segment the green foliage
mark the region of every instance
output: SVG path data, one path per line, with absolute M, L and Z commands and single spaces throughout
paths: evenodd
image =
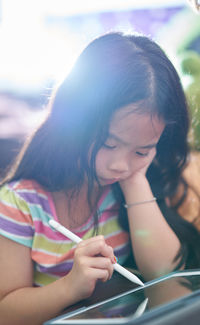
M 191 119 L 191 128 L 189 136 L 189 141 L 192 148 L 196 150 L 200 150 L 200 55 L 193 51 L 186 51 L 182 56 L 181 63 L 181 67 L 183 74 L 190 76 L 190 82 L 186 88 L 185 91 L 189 106 Z

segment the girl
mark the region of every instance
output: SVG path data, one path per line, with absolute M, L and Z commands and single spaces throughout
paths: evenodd
M 181 173 L 186 161 L 187 151 L 188 113 L 185 99 L 179 78 L 172 64 L 159 46 L 146 37 L 116 33 L 110 33 L 96 39 L 83 51 L 71 72 L 54 94 L 47 118 L 27 142 L 1 185 L 0 196 L 0 219 L 1 231 L 0 258 L 1 262 L 0 275 L 0 311 L 2 324 L 41 324 L 46 320 L 57 315 L 64 308 L 92 294 L 97 280 L 107 281 L 113 274 L 114 253 L 122 265 L 133 250 L 132 261 L 145 279 L 150 279 L 182 267 L 199 267 L 200 258 L 198 247 L 199 235 L 192 225 L 181 219 L 174 208 L 170 206 L 170 198 L 174 195 L 181 178 Z M 50 228 L 48 222 L 52 217 L 84 239 L 77 247 L 67 238 Z

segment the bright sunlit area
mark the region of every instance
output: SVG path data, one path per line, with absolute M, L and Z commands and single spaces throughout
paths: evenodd
M 4 141 L 1 148 L 7 140 L 12 141 L 11 149 L 16 150 L 16 143 L 21 143 L 30 130 L 34 129 L 45 114 L 45 108 L 52 88 L 67 75 L 82 49 L 94 38 L 109 31 L 139 32 L 153 38 L 167 51 L 177 66 L 179 62 L 179 56 L 187 48 L 200 52 L 199 38 L 200 34 L 199 17 L 194 11 L 187 0 L 75 0 L 71 1 L 63 0 L 0 0 L 0 41 L 1 45 L 0 62 L 0 140 Z M 5 165 L 8 161 L 7 156 L 3 154 L 5 161 L 0 165 Z M 7 149 L 10 142 L 5 145 Z M 187 80 L 187 75 L 183 80 Z
M 49 81 L 58 80 L 64 76 L 70 69 L 81 50 L 89 41 L 97 36 L 110 30 L 138 31 L 144 33 L 149 34 L 155 37 L 159 30 L 182 8 L 186 6 L 185 0 L 172 0 L 168 1 L 160 0 L 111 0 L 102 1 L 96 0 L 75 0 L 71 2 L 64 0 L 1 0 L 1 10 L 0 37 L 1 42 L 0 61 L 1 66 L 0 71 L 0 90 L 12 90 L 21 93 L 36 93 Z

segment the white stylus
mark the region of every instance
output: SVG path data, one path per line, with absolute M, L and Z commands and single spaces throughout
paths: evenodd
M 49 222 L 50 226 L 56 230 L 61 233 L 65 236 L 70 239 L 74 242 L 78 244 L 82 239 L 72 232 L 60 224 L 56 221 L 51 219 Z M 131 281 L 139 285 L 144 286 L 144 283 L 135 275 L 117 263 L 116 262 L 113 266 L 115 271 L 116 271 Z

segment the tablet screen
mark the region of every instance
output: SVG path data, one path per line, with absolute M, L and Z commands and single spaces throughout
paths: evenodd
M 64 316 L 62 321 L 66 320 L 89 319 L 119 318 L 132 316 L 137 317 L 148 311 L 180 298 L 185 297 L 196 291 L 200 289 L 200 271 L 199 274 L 193 275 L 187 275 L 178 276 L 178 274 L 175 274 L 169 278 L 160 281 L 156 283 L 149 283 L 143 288 L 136 289 L 129 293 L 123 294 L 117 297 L 108 300 L 108 301 L 98 305 L 98 306 L 89 308 L 85 311 L 70 317 Z

